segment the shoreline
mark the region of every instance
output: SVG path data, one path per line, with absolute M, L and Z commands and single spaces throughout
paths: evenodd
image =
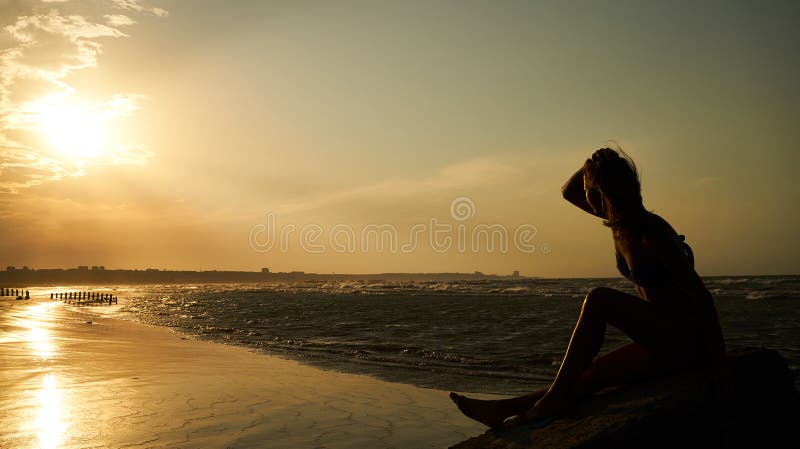
M 70 308 L 59 302 L 33 299 L 29 302 L 7 301 L 0 302 L 0 359 L 2 363 L 0 387 L 5 393 L 0 401 L 0 447 L 184 447 L 225 448 L 248 447 L 404 448 L 447 447 L 486 430 L 483 426 L 464 417 L 451 402 L 446 392 L 379 380 L 368 376 L 324 370 L 273 355 L 259 353 L 240 347 L 193 339 L 169 329 Z

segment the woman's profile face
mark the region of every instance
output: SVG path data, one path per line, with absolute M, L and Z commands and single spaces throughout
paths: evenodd
M 587 202 L 597 215 L 605 217 L 604 204 L 602 194 L 590 181 L 586 179 L 588 177 L 584 176 L 584 189 L 586 197 Z

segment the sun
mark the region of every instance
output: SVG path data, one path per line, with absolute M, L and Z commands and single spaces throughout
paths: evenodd
M 82 159 L 89 158 L 100 155 L 108 143 L 108 139 L 105 121 L 102 115 L 87 110 L 79 106 L 55 105 L 49 108 L 39 116 L 39 130 L 51 148 L 67 156 Z

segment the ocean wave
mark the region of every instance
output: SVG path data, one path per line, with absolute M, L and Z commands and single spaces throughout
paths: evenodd
M 613 279 L 522 279 L 518 280 L 382 282 L 368 281 L 282 283 L 278 285 L 258 284 L 236 284 L 184 286 L 144 286 L 132 288 L 121 302 L 121 316 L 171 328 L 212 341 L 243 346 L 334 369 L 363 373 L 428 387 L 490 392 L 525 392 L 542 379 L 551 379 L 560 362 L 587 289 L 601 285 L 630 289 L 628 281 Z M 730 277 L 705 280 L 716 298 L 726 338 L 733 343 L 756 343 L 788 352 L 791 365 L 800 364 L 795 342 L 800 340 L 800 312 L 796 306 L 798 278 L 762 278 L 750 276 L 747 281 L 732 282 Z M 623 334 L 609 327 L 604 351 L 630 340 Z

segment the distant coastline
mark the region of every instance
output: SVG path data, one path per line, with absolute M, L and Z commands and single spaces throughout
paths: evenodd
M 0 271 L 0 285 L 7 286 L 62 284 L 158 284 L 250 282 L 294 281 L 388 280 L 483 280 L 532 278 L 525 276 L 520 276 L 518 272 L 509 275 L 487 274 L 478 271 L 471 273 L 448 272 L 432 273 L 385 273 L 365 274 L 309 273 L 301 271 L 279 272 L 263 271 L 235 271 L 213 270 L 203 271 L 147 269 L 107 269 L 99 266 L 70 268 L 66 269 L 56 268 L 41 269 L 19 268 L 8 266 L 5 271 Z

